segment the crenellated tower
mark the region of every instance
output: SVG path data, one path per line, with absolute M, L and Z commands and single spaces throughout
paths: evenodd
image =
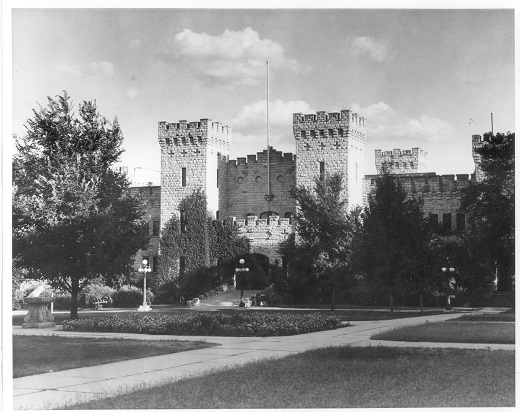
M 180 201 L 185 197 L 192 194 L 194 190 L 201 189 L 207 194 L 208 209 L 215 218 L 221 204 L 220 200 L 226 193 L 219 193 L 221 184 L 224 179 L 222 175 L 225 170 L 231 144 L 232 132 L 231 128 L 220 123 L 214 122 L 209 119 L 202 119 L 197 122 L 189 122 L 182 120 L 177 123 L 159 122 L 158 127 L 158 138 L 161 148 L 161 226 L 163 227 L 177 210 Z
M 366 132 L 365 119 L 347 109 L 340 112 L 327 113 L 319 110 L 316 114 L 303 114 L 299 113 L 293 114 L 293 133 L 296 140 L 296 185 L 313 186 L 315 177 L 325 173 L 330 174 L 339 172 L 343 173 L 346 185 L 346 198 L 349 209 L 356 205 L 361 205 L 363 201 L 362 184 L 364 169 L 364 146 L 366 139 Z
M 472 156 L 474 160 L 475 166 L 475 171 L 474 173 L 476 181 L 479 182 L 483 180 L 484 176 L 483 172 L 481 168 L 481 155 L 476 152 L 476 150 L 484 145 L 484 141 L 482 135 L 472 135 Z
M 381 173 L 384 167 L 386 167 L 388 172 L 393 174 L 422 173 L 428 172 L 428 153 L 418 148 L 413 148 L 410 150 L 406 150 L 394 149 L 390 151 L 375 150 L 375 162 L 377 173 Z

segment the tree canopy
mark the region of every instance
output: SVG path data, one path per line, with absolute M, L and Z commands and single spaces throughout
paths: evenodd
M 107 278 L 129 271 L 132 263 L 132 258 L 139 249 L 145 249 L 148 242 L 147 226 L 140 219 L 143 213 L 142 201 L 129 195 L 129 183 L 124 175 L 118 173 L 111 168 L 121 155 L 122 134 L 117 119 L 111 124 L 98 113 L 95 102 L 83 102 L 79 107 L 76 117 L 69 97 L 64 91 L 63 96 L 48 99 L 48 107 L 33 111 L 34 117 L 27 120 L 26 133 L 23 137 L 14 136 L 16 149 L 13 161 L 13 259 L 18 267 L 27 269 L 31 276 L 42 277 L 70 292 L 72 296 L 71 318 L 77 318 L 77 296 L 92 278 L 100 276 Z
M 514 225 L 515 163 L 514 142 L 516 134 L 507 132 L 507 134 L 498 133 L 494 135 L 490 133 L 483 134 L 484 144 L 475 150 L 481 157 L 481 166 L 484 176 L 483 180 L 470 186 L 462 199 L 460 209 L 469 216 L 469 229 L 465 241 L 484 253 L 483 259 L 480 263 L 498 270 L 499 290 L 510 290 L 514 273 L 514 244 L 515 236 Z
M 344 185 L 343 174 L 335 173 L 316 178 L 312 187 L 300 185 L 293 188 L 289 194 L 296 200 L 297 212 L 295 217 L 296 233 L 296 243 L 291 245 L 292 239 L 282 245 L 281 250 L 291 262 L 292 254 L 293 267 L 297 265 L 296 261 L 305 262 L 312 261 L 310 276 L 316 276 L 324 280 L 331 292 L 331 309 L 334 310 L 336 288 L 344 282 L 349 272 L 350 257 L 353 228 L 353 217 L 348 213 Z
M 423 282 L 426 274 L 419 272 L 420 258 L 424 254 L 428 247 L 430 233 L 427 222 L 423 217 L 422 202 L 417 199 L 408 199 L 398 179 L 385 171 L 377 178 L 375 191 L 368 196 L 368 203 L 361 215 L 362 224 L 356 234 L 355 243 L 356 247 L 355 258 L 357 270 L 373 283 L 388 291 L 390 298 L 390 310 L 393 311 L 393 303 L 396 292 L 409 288 L 409 281 L 411 277 L 415 277 L 417 289 L 423 290 L 425 286 Z

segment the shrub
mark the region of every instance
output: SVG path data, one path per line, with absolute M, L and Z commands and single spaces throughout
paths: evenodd
M 107 306 L 110 307 L 112 299 L 111 296 L 114 294 L 115 290 L 109 287 L 99 283 L 92 283 L 84 288 L 80 293 L 78 297 L 78 306 L 85 308 L 94 308 L 97 300 L 107 301 Z
M 121 316 L 105 316 L 85 319 L 65 321 L 62 324 L 63 330 L 74 331 L 105 332 L 138 333 L 165 335 L 195 335 L 218 336 L 276 336 L 293 335 L 335 329 L 342 326 L 340 320 L 334 316 L 314 313 L 310 314 L 271 313 L 248 313 L 240 311 L 232 314 L 222 313 L 193 313 L 173 315 L 153 314 L 143 316 L 139 314 L 133 314 Z
M 178 286 L 178 282 L 175 280 L 171 280 L 173 281 L 166 282 L 161 285 L 155 290 L 156 292 L 154 302 L 157 304 L 169 304 L 176 303 L 178 300 L 179 291 Z
M 112 303 L 114 307 L 123 308 L 129 308 L 138 307 L 142 305 L 143 299 L 143 295 L 140 289 L 134 286 L 123 286 L 117 291 L 113 293 L 112 298 Z M 147 289 L 147 303 L 150 304 L 154 301 L 154 296 L 151 290 Z
M 53 306 L 54 310 L 70 310 L 71 306 L 71 294 L 68 292 L 56 292 L 54 295 L 55 298 Z

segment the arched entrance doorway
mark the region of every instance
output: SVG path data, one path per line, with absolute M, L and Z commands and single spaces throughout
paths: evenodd
M 241 288 L 251 290 L 261 290 L 266 288 L 269 284 L 269 258 L 264 255 L 256 253 L 247 253 L 249 254 L 244 254 L 238 257 L 236 261 L 236 268 L 243 267 L 250 269 L 246 272 L 237 272 L 237 289 Z M 244 259 L 244 265 L 239 264 L 240 259 Z M 244 282 L 242 286 L 242 282 Z

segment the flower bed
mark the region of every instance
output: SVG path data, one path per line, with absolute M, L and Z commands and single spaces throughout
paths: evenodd
M 341 327 L 341 321 L 334 316 L 321 314 L 284 314 L 248 313 L 238 312 L 234 314 L 214 313 L 195 313 L 174 315 L 154 314 L 143 316 L 139 314 L 134 314 L 119 316 L 106 316 L 84 319 L 63 321 L 62 326 L 63 330 L 70 331 L 137 333 L 163 335 L 247 336 L 275 336 L 292 335 L 334 329 Z

